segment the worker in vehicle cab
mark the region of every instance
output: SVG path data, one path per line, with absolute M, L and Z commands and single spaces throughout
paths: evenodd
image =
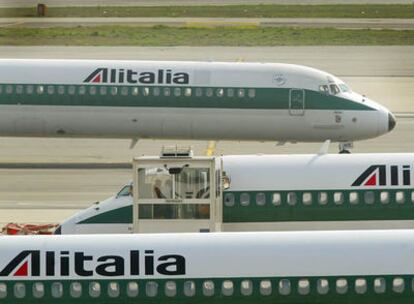
M 154 184 L 153 188 L 153 192 L 154 198 L 166 198 L 161 189 L 161 180 L 157 179 Z

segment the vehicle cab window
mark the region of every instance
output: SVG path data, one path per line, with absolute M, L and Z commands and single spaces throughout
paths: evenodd
M 138 199 L 150 200 L 151 203 L 140 204 L 139 210 L 140 218 L 165 219 L 200 219 L 209 218 L 209 204 L 203 202 L 210 198 L 210 184 L 209 168 L 194 168 L 190 167 L 176 168 L 157 167 L 151 168 L 138 168 Z M 190 200 L 194 203 L 185 203 L 186 200 Z M 200 203 L 195 202 L 200 201 Z

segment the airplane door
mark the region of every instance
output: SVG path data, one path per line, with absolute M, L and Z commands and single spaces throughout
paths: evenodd
M 305 93 L 303 89 L 291 89 L 289 93 L 289 114 L 293 116 L 303 116 L 305 111 Z

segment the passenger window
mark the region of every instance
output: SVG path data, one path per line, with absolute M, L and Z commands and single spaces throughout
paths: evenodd
M 242 193 L 240 196 L 240 202 L 242 206 L 248 206 L 250 203 L 250 195 L 247 193 Z
M 296 193 L 294 192 L 289 192 L 287 195 L 287 203 L 292 206 L 295 205 L 296 205 L 297 200 Z
M 70 95 L 74 95 L 76 91 L 76 87 L 72 85 L 68 87 L 68 94 Z
M 248 296 L 252 295 L 253 289 L 253 285 L 251 281 L 249 280 L 243 280 L 241 283 L 241 288 L 240 288 L 242 296 Z
M 234 206 L 235 202 L 235 197 L 233 193 L 226 193 L 224 197 L 224 203 L 226 207 L 230 207 Z
M 16 93 L 18 94 L 22 94 L 23 92 L 23 86 L 21 85 L 16 85 Z
M 373 191 L 366 191 L 364 194 L 364 199 L 366 204 L 373 204 L 375 201 L 375 195 Z
M 26 89 L 26 93 L 29 94 L 33 94 L 34 90 L 34 89 L 33 85 L 27 85 Z
M 176 283 L 173 281 L 167 281 L 165 284 L 165 295 L 168 297 L 172 297 L 176 296 L 177 289 L 176 287 Z
M 196 287 L 194 281 L 187 281 L 185 282 L 184 283 L 184 295 L 187 297 L 191 297 L 195 296 L 196 291 Z
M 217 97 L 223 97 L 224 93 L 224 90 L 222 89 L 217 89 L 216 92 Z
M 200 97 L 204 94 L 202 94 L 203 92 L 202 88 L 196 88 L 195 95 L 196 93 L 196 97 Z
M 0 85 L 0 93 L 4 92 L 3 91 L 3 87 L 4 86 Z
M 359 278 L 361 279 L 356 279 L 355 284 L 355 292 L 358 294 L 365 294 L 367 290 L 367 283 L 365 279 Z
M 115 282 L 110 282 L 108 285 L 108 296 L 112 298 L 114 298 L 119 297 L 120 293 L 119 286 L 119 284 Z
M 7 296 L 7 285 L 3 283 L 0 283 L 0 299 L 6 298 Z
M 34 282 L 32 289 L 33 287 L 33 297 L 38 298 L 42 298 L 44 295 L 44 287 L 43 283 L 37 282 L 35 284 Z
M 163 92 L 164 90 L 164 96 L 168 96 L 167 97 L 171 95 L 171 91 L 170 88 L 164 88 Z
M 334 202 L 336 205 L 340 205 L 343 204 L 344 200 L 344 197 L 342 192 L 335 192 L 334 195 Z
M 78 89 L 79 95 L 84 95 L 86 92 L 86 88 L 84 86 L 80 86 Z
M 326 205 L 328 202 L 328 196 L 326 192 L 319 192 L 318 195 L 318 201 L 320 205 Z
M 149 94 L 149 88 L 148 87 L 144 87 L 143 90 L 143 96 L 148 96 Z
M 281 204 L 281 197 L 280 193 L 273 193 L 272 198 L 272 204 L 276 206 L 282 205 Z
M 386 289 L 386 282 L 384 278 L 376 278 L 374 281 L 374 292 L 378 294 L 385 293 Z
M 181 96 L 181 88 L 175 88 L 174 91 L 174 96 L 178 97 Z
M 272 285 L 270 280 L 262 280 L 260 283 L 260 294 L 263 296 L 267 296 L 271 295 L 272 291 Z
M 134 282 L 129 282 L 127 286 L 127 293 L 128 297 L 137 297 L 139 293 L 139 288 L 138 283 Z
M 91 95 L 95 95 L 96 93 L 96 87 L 94 86 L 90 86 L 89 89 L 89 94 Z
M 339 294 L 343 294 L 347 293 L 348 289 L 348 284 L 346 279 L 337 279 L 336 282 L 336 292 Z
M 192 94 L 192 89 L 190 88 L 185 88 L 184 93 L 184 94 L 186 97 L 190 97 Z
M 354 205 L 359 203 L 359 196 L 357 192 L 350 192 L 349 195 L 349 200 L 351 204 L 355 204 Z
M 289 280 L 287 279 L 283 279 L 279 281 L 279 294 L 284 295 L 289 295 L 291 292 L 291 284 Z
M 101 292 L 101 287 L 99 283 L 97 282 L 91 282 L 89 285 L 89 293 L 90 297 L 96 298 L 100 296 Z
M 50 95 L 54 94 L 55 90 L 54 86 L 48 86 L 47 89 L 47 93 Z
M 384 191 L 380 193 L 380 200 L 382 204 L 388 204 L 389 202 L 389 193 L 385 191 Z
M 234 89 L 227 89 L 227 96 L 230 97 L 234 97 Z
M 266 202 L 266 198 L 265 193 L 264 193 L 260 192 L 262 193 L 257 193 L 256 196 L 256 204 L 259 206 L 264 206 Z
M 396 197 L 396 202 L 399 204 L 401 204 L 405 203 L 405 193 L 402 191 L 397 191 L 395 195 Z
M 65 92 L 65 87 L 63 86 L 58 86 L 58 89 L 57 90 L 59 95 L 63 95 Z
M 121 90 L 121 95 L 126 96 L 128 95 L 128 87 L 122 87 Z
M 70 285 L 70 296 L 73 298 L 77 298 L 81 297 L 82 293 L 82 287 L 81 283 L 77 282 L 72 282 Z
M 241 98 L 245 97 L 245 90 L 243 89 L 238 89 L 238 97 Z
M 255 96 L 255 89 L 249 89 L 248 92 L 248 97 L 250 98 L 254 98 Z
M 211 88 L 207 88 L 206 91 L 206 96 L 209 97 L 213 96 L 213 89 Z
M 158 292 L 158 283 L 151 281 L 146 283 L 146 296 L 151 297 L 153 297 L 157 296 Z
M 6 85 L 6 93 L 8 94 L 12 94 L 13 92 L 13 86 L 11 85 Z
M 412 191 L 411 194 L 411 202 L 414 202 L 414 191 Z
M 160 88 L 156 87 L 154 87 L 153 90 L 153 96 L 159 96 L 160 94 Z
M 214 294 L 214 282 L 212 281 L 207 281 L 203 282 L 203 295 L 206 296 L 213 296 Z
M 20 299 L 25 297 L 26 295 L 26 288 L 24 284 L 22 283 L 15 283 L 14 286 L 14 297 Z
M 304 205 L 311 205 L 312 203 L 312 194 L 309 192 L 305 192 L 304 194 L 303 192 L 302 200 Z
M 399 277 L 395 278 L 394 277 L 392 284 L 392 288 L 395 293 L 403 293 L 405 288 L 405 286 L 404 279 Z
M 118 91 L 118 88 L 116 87 L 111 87 L 110 92 L 111 90 L 111 95 L 117 95 Z
M 62 283 L 56 282 L 54 282 L 51 286 L 51 293 L 53 298 L 61 298 L 63 295 L 63 287 Z
M 107 95 L 107 87 L 105 86 L 101 86 L 99 89 L 99 94 L 102 95 Z
M 44 92 L 44 86 L 40 85 L 41 86 L 37 86 L 36 90 L 37 94 L 43 94 Z
M 133 87 L 131 91 L 132 95 L 135 96 L 139 95 L 139 88 L 137 87 Z
M 319 279 L 317 282 L 317 290 L 318 294 L 324 295 L 328 293 L 329 291 L 329 281 L 326 279 Z
M 305 279 L 300 279 L 298 283 L 298 293 L 301 295 L 308 295 L 310 291 L 310 285 L 309 280 Z
M 225 296 L 232 296 L 234 291 L 233 284 L 233 282 L 229 280 L 224 280 L 222 284 L 222 294 Z

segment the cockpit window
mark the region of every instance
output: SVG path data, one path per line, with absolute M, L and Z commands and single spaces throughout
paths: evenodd
M 333 95 L 334 95 L 338 94 L 340 91 L 340 90 L 336 84 L 331 84 L 329 85 L 332 96 Z
M 325 94 L 329 94 L 329 89 L 327 85 L 320 85 L 319 87 L 319 91 L 322 92 L 327 93 Z
M 133 196 L 132 195 L 132 185 L 127 185 L 125 186 L 118 192 L 117 197 Z
M 351 92 L 351 90 L 348 86 L 343 83 L 339 84 L 339 86 L 342 92 Z

